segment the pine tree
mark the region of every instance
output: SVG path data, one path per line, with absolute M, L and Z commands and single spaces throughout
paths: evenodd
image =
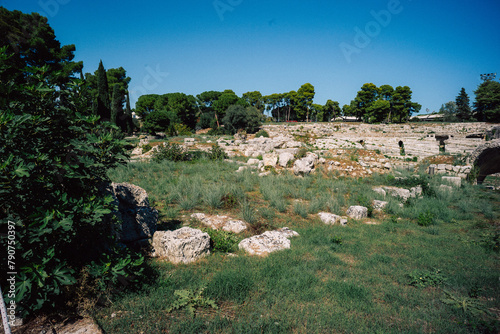
M 470 103 L 468 95 L 465 90 L 465 88 L 461 88 L 461 90 L 459 94 L 456 98 L 456 106 L 457 104 L 456 116 L 458 120 L 464 122 L 471 121 L 472 117 L 472 110 L 470 106 Z
M 98 91 L 97 102 L 97 113 L 100 117 L 102 121 L 108 121 L 111 119 L 111 115 L 110 104 L 108 82 L 106 72 L 103 65 L 101 59 L 97 72 L 97 87 Z

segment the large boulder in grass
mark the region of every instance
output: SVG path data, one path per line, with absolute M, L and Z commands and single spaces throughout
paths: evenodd
M 322 222 L 328 225 L 341 224 L 339 225 L 346 226 L 347 224 L 347 219 L 346 217 L 342 217 L 331 213 L 323 212 L 319 212 L 318 215 Z
M 293 167 L 293 171 L 295 175 L 306 175 L 310 173 L 311 173 L 318 161 L 318 157 L 319 156 L 314 153 L 308 152 L 306 156 L 306 157 L 299 159 L 295 161 Z
M 111 183 L 111 191 L 114 201 L 118 208 L 113 214 L 117 217 L 118 224 L 114 224 L 114 231 L 118 242 L 131 243 L 152 238 L 157 228 L 158 215 L 158 211 L 150 206 L 147 192 L 142 188 L 132 184 L 126 183 Z
M 159 231 L 155 232 L 152 245 L 154 249 L 152 256 L 163 258 L 175 264 L 182 263 L 190 263 L 195 261 L 202 257 L 210 254 L 210 238 L 208 234 L 199 230 L 188 227 L 184 227 L 177 230 L 171 231 Z
M 346 213 L 348 216 L 354 219 L 360 219 L 367 218 L 368 216 L 368 208 L 361 206 L 350 206 Z
M 298 233 L 289 229 L 285 227 L 274 231 L 267 231 L 260 235 L 254 236 L 243 240 L 239 243 L 238 247 L 244 250 L 252 255 L 264 256 L 276 251 L 287 249 L 289 249 L 291 245 L 289 238 L 294 236 L 298 236 Z

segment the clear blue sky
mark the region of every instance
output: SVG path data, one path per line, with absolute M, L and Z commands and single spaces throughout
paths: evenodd
M 105 68 L 124 67 L 132 80 L 130 84 L 133 106 L 138 96 L 144 93 L 160 94 L 178 92 L 195 95 L 207 90 L 233 89 L 240 97 L 243 92 L 258 90 L 264 95 L 291 91 L 308 82 L 314 85 L 316 94 L 314 103 L 324 104 L 328 99 L 339 101 L 341 106 L 350 102 L 364 83 L 399 85 L 407 85 L 413 90 L 413 100 L 422 104 L 422 110 L 438 111 L 442 103 L 455 99 L 463 86 L 473 102 L 474 91 L 481 82 L 480 73 L 500 72 L 500 0 L 464 0 L 447 1 L 415 0 L 350 0 L 273 1 L 269 0 L 161 0 L 157 1 L 35 0 L 0 0 L 0 6 L 25 12 L 37 12 L 47 16 L 61 44 L 76 44 L 76 60 L 84 60 L 84 72 L 94 72 L 102 58 Z

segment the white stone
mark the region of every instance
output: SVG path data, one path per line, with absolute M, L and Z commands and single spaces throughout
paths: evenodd
M 348 216 L 354 219 L 360 219 L 368 217 L 368 210 L 366 207 L 360 206 L 350 206 L 346 213 Z
M 236 220 L 232 218 L 227 216 L 215 215 L 210 215 L 202 213 L 193 213 L 190 217 L 194 219 L 198 220 L 204 225 L 217 230 L 222 229 L 222 230 L 234 233 L 240 233 L 247 229 L 247 225 L 244 221 Z
M 278 161 L 278 157 L 277 153 L 273 152 L 274 153 L 268 153 L 263 155 L 263 158 L 264 166 L 268 166 L 275 167 Z
M 267 231 L 260 235 L 254 236 L 243 240 L 239 243 L 238 247 L 244 250 L 252 255 L 264 256 L 269 254 L 269 253 L 290 248 L 291 244 L 290 240 L 288 238 L 299 235 L 294 231 L 287 229 L 289 228 L 284 228 L 279 230 L 273 231 Z
M 153 244 L 154 252 L 152 256 L 164 258 L 175 264 L 180 263 L 191 263 L 202 257 L 210 254 L 210 238 L 208 234 L 196 229 L 188 227 L 184 227 L 174 231 L 156 231 L 153 237 Z
M 347 225 L 347 219 L 346 217 L 342 217 L 331 213 L 323 212 L 319 212 L 318 215 L 323 223 L 330 225 L 339 224 L 343 226 Z
M 258 165 L 261 160 L 252 158 L 248 160 L 247 163 L 249 165 Z
M 388 204 L 388 202 L 384 201 L 377 200 L 373 200 L 372 203 L 372 207 L 373 205 L 374 210 L 380 210 L 380 211 L 384 209 Z
M 279 165 L 284 168 L 287 167 L 289 162 L 294 159 L 294 155 L 288 152 L 283 152 L 279 154 Z

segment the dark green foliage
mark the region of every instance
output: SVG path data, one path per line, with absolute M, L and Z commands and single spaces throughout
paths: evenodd
M 488 251 L 497 252 L 497 254 L 500 250 L 500 231 L 496 230 L 494 231 L 484 232 L 481 236 L 480 245 L 481 245 Z
M 430 286 L 434 287 L 441 285 L 446 281 L 446 277 L 442 274 L 440 270 L 434 270 L 432 271 L 425 270 L 421 271 L 414 271 L 408 275 L 409 279 L 409 283 L 408 284 L 416 287 L 420 287 L 424 288 Z
M 471 121 L 472 119 L 472 110 L 470 106 L 470 102 L 469 97 L 466 92 L 465 88 L 461 88 L 461 90 L 459 94 L 456 98 L 456 104 L 457 108 L 456 112 L 456 116 L 460 121 L 464 122 Z
M 198 122 L 197 125 L 198 128 L 203 129 L 212 128 L 216 128 L 217 126 L 213 112 L 206 112 L 202 113 Z
M 209 228 L 202 230 L 210 235 L 212 250 L 226 253 L 231 252 L 235 252 L 238 248 L 237 246 L 240 239 L 233 233 L 221 230 L 216 230 Z
M 474 102 L 474 106 L 475 118 L 479 121 L 496 122 L 496 123 L 500 122 L 500 83 L 496 81 L 489 80 L 482 83 L 475 92 L 476 96 L 476 101 Z
M 164 160 L 175 161 L 173 162 L 183 161 L 187 161 L 191 160 L 191 156 L 178 144 L 174 143 L 166 143 L 165 145 L 161 145 L 157 151 L 153 153 L 152 158 L 153 162 L 160 162 Z
M 167 132 L 172 123 L 171 119 L 172 115 L 165 111 L 154 111 L 147 114 L 144 119 L 143 130 L 148 133 L 155 134 L 158 132 Z
M 417 220 L 418 225 L 426 227 L 434 224 L 435 222 L 434 223 L 435 218 L 433 213 L 431 211 L 427 210 L 426 212 L 419 213 Z
M 97 72 L 97 115 L 100 116 L 101 121 L 111 121 L 111 110 L 109 92 L 108 82 L 106 72 L 103 65 L 101 59 Z
M 107 170 L 118 165 L 126 158 L 118 128 L 107 122 L 100 122 L 98 116 L 90 115 L 87 109 L 74 111 L 61 105 L 59 97 L 64 94 L 68 102 L 76 106 L 80 97 L 77 89 L 81 84 L 76 79 L 72 89 L 61 88 L 52 83 L 47 67 L 38 68 L 33 67 L 23 73 L 31 84 L 13 84 L 11 88 L 24 98 L 0 105 L 0 155 L 2 163 L 0 167 L 0 198 L 2 205 L 0 216 L 3 231 L 8 220 L 15 222 L 16 230 L 17 301 L 21 312 L 37 310 L 44 306 L 56 306 L 58 296 L 63 295 L 63 286 L 75 284 L 76 279 L 75 268 L 80 268 L 101 255 L 110 234 L 110 226 L 103 223 L 103 218 L 113 210 L 111 197 L 103 195 L 102 189 L 107 181 Z M 8 57 L 3 48 L 0 59 L 0 71 L 4 72 L 10 68 L 4 64 Z M 5 252 L 2 256 L 2 266 L 8 263 L 4 260 Z
M 269 135 L 267 131 L 262 129 L 263 130 L 259 130 L 255 135 L 256 138 L 263 136 L 261 137 L 267 137 L 265 138 L 269 137 Z
M 249 133 L 254 133 L 258 130 L 262 123 L 262 114 L 254 107 L 244 107 L 240 105 L 233 105 L 228 108 L 224 117 L 222 121 L 224 125 L 226 131 L 234 135 L 238 130 L 244 130 Z
M 113 85 L 113 90 L 111 108 L 111 120 L 110 118 L 111 123 L 115 124 L 119 124 L 120 122 L 120 118 L 123 118 L 123 96 L 121 92 L 120 91 L 120 87 L 119 85 Z

